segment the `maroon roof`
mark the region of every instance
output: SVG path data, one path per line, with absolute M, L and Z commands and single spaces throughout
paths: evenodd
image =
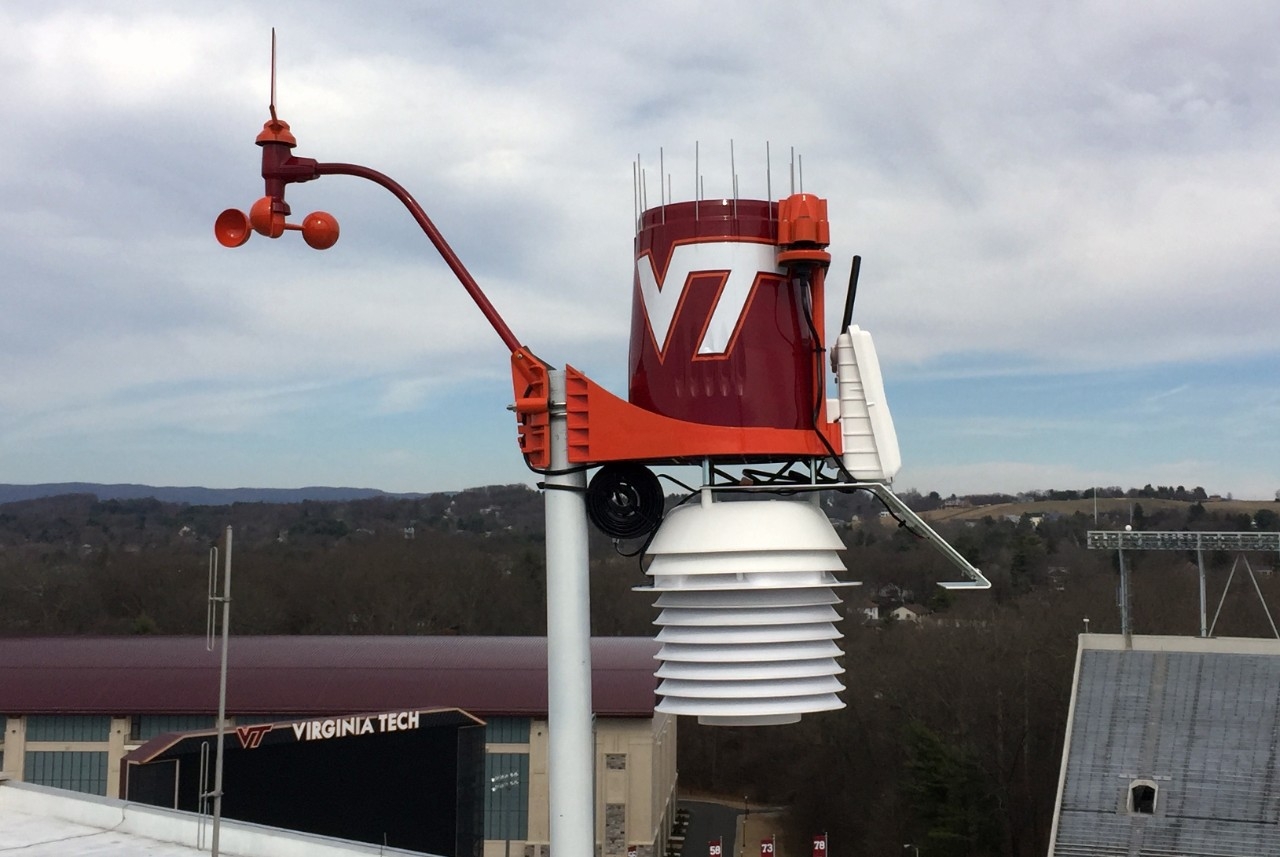
M 546 638 L 537 637 L 396 636 L 243 636 L 230 639 L 227 702 L 229 715 L 333 715 L 355 712 L 442 707 L 459 708 L 480 716 L 544 716 L 547 710 Z M 188 714 L 217 711 L 221 641 L 209 652 L 204 637 L 137 636 L 0 638 L 0 714 Z M 592 640 L 593 711 L 600 716 L 652 716 L 655 700 L 654 656 L 659 645 L 650 638 L 598 638 Z

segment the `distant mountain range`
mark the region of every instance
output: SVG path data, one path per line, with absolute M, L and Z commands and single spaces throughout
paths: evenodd
M 26 485 L 0 484 L 0 504 L 71 494 L 92 494 L 100 500 L 154 498 L 162 502 L 217 506 L 241 502 L 252 503 L 297 503 L 305 500 L 328 502 L 337 502 L 384 497 L 411 499 L 429 496 L 422 493 L 408 493 L 396 494 L 375 489 L 313 486 L 293 489 L 246 488 L 213 489 L 201 487 L 159 487 L 135 484 L 106 484 L 72 482 Z

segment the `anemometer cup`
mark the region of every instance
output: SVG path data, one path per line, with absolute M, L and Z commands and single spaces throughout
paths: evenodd
M 227 209 L 216 218 L 214 227 L 215 235 L 219 243 L 226 247 L 231 248 L 242 246 L 249 238 L 252 233 L 249 217 L 237 209 Z
M 310 214 L 305 217 L 300 228 L 305 242 L 314 249 L 323 250 L 330 248 L 338 241 L 340 229 L 336 218 L 326 212 L 318 211 Z
M 276 212 L 274 208 L 274 199 L 270 196 L 263 196 L 254 203 L 250 210 L 249 221 L 253 229 L 264 236 L 271 238 L 278 238 L 283 234 L 285 227 L 284 213 Z

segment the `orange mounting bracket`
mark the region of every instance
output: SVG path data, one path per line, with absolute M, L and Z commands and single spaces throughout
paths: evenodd
M 514 397 L 512 408 L 517 418 L 518 443 L 530 469 L 545 470 L 551 467 L 549 427 L 549 398 L 550 392 L 547 365 L 522 347 L 511 354 L 511 362 Z
M 834 449 L 839 454 L 843 441 L 839 422 L 826 422 L 825 407 L 820 409 L 816 429 L 791 429 L 711 425 L 686 421 L 661 415 L 625 401 L 571 367 L 566 367 L 566 405 L 570 463 L 588 465 L 616 461 L 642 461 L 652 463 L 680 463 L 710 459 L 728 462 L 766 461 L 797 457 L 828 458 Z

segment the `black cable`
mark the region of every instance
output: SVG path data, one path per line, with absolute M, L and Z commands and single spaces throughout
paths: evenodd
M 851 484 L 858 481 L 848 470 L 819 425 L 819 417 L 825 396 L 825 378 L 822 357 L 827 350 L 821 346 L 821 337 L 816 327 L 811 297 L 811 280 L 806 276 L 802 281 L 803 292 L 801 303 L 804 317 L 814 344 L 813 351 L 815 355 L 815 399 L 811 419 L 811 427 L 838 468 Z
M 776 480 L 787 478 L 796 479 L 789 472 L 796 462 L 793 458 L 779 466 L 777 470 L 772 473 L 748 468 L 743 471 L 743 476 L 754 480 L 758 477 L 762 477 L 766 480 L 765 484 L 769 484 Z
M 681 481 L 665 473 L 656 474 L 661 478 L 666 479 L 683 488 L 691 495 L 697 492 L 699 490 L 689 486 Z M 682 500 L 680 504 L 676 505 L 681 505 L 686 501 Z
M 554 484 L 543 482 L 537 482 L 536 487 L 540 490 L 560 490 L 584 494 L 588 494 L 588 488 L 584 486 Z
M 913 529 L 909 523 L 898 515 L 894 509 L 882 498 L 877 494 L 864 487 L 859 487 L 859 489 L 867 492 L 881 504 L 892 518 L 897 522 L 899 527 L 905 530 L 918 539 L 923 540 L 927 537 Z
M 525 462 L 528 469 L 533 472 L 543 476 L 557 476 L 570 475 L 575 473 L 584 472 L 590 469 L 590 465 L 577 465 L 562 469 L 556 470 L 550 468 L 542 469 L 534 467 L 528 460 L 527 456 L 524 456 Z
M 750 478 L 754 481 L 759 477 L 765 477 L 765 481 L 756 483 L 765 487 L 780 482 L 784 484 L 804 484 L 809 481 L 809 477 L 791 470 L 791 463 L 789 463 L 784 471 L 771 474 L 749 469 L 744 471 L 744 477 Z
M 586 498 L 587 514 L 592 523 L 604 533 L 616 539 L 630 540 L 655 532 L 663 518 L 665 500 L 659 480 L 653 472 L 638 462 L 614 462 L 602 466 L 589 483 Z
M 711 475 L 713 478 L 713 488 L 714 486 L 714 477 L 718 476 L 726 482 L 729 483 L 733 483 L 739 481 L 733 475 L 713 465 L 711 468 Z
M 643 572 L 643 559 L 653 539 L 656 535 L 656 529 L 649 533 L 641 545 L 634 551 L 629 552 L 619 549 L 620 539 L 614 539 L 613 542 L 616 553 L 623 558 L 640 557 L 641 569 Z
M 615 551 L 625 557 L 638 556 L 638 567 L 642 575 L 644 574 L 644 561 L 649 547 L 657 532 L 656 529 L 634 553 L 624 553 L 617 550 L 617 543 L 615 539 Z M 686 495 L 677 502 L 673 508 L 678 508 L 700 493 L 700 489 L 691 488 L 673 477 L 666 474 L 658 474 L 661 478 L 665 478 L 677 484 L 686 489 Z

